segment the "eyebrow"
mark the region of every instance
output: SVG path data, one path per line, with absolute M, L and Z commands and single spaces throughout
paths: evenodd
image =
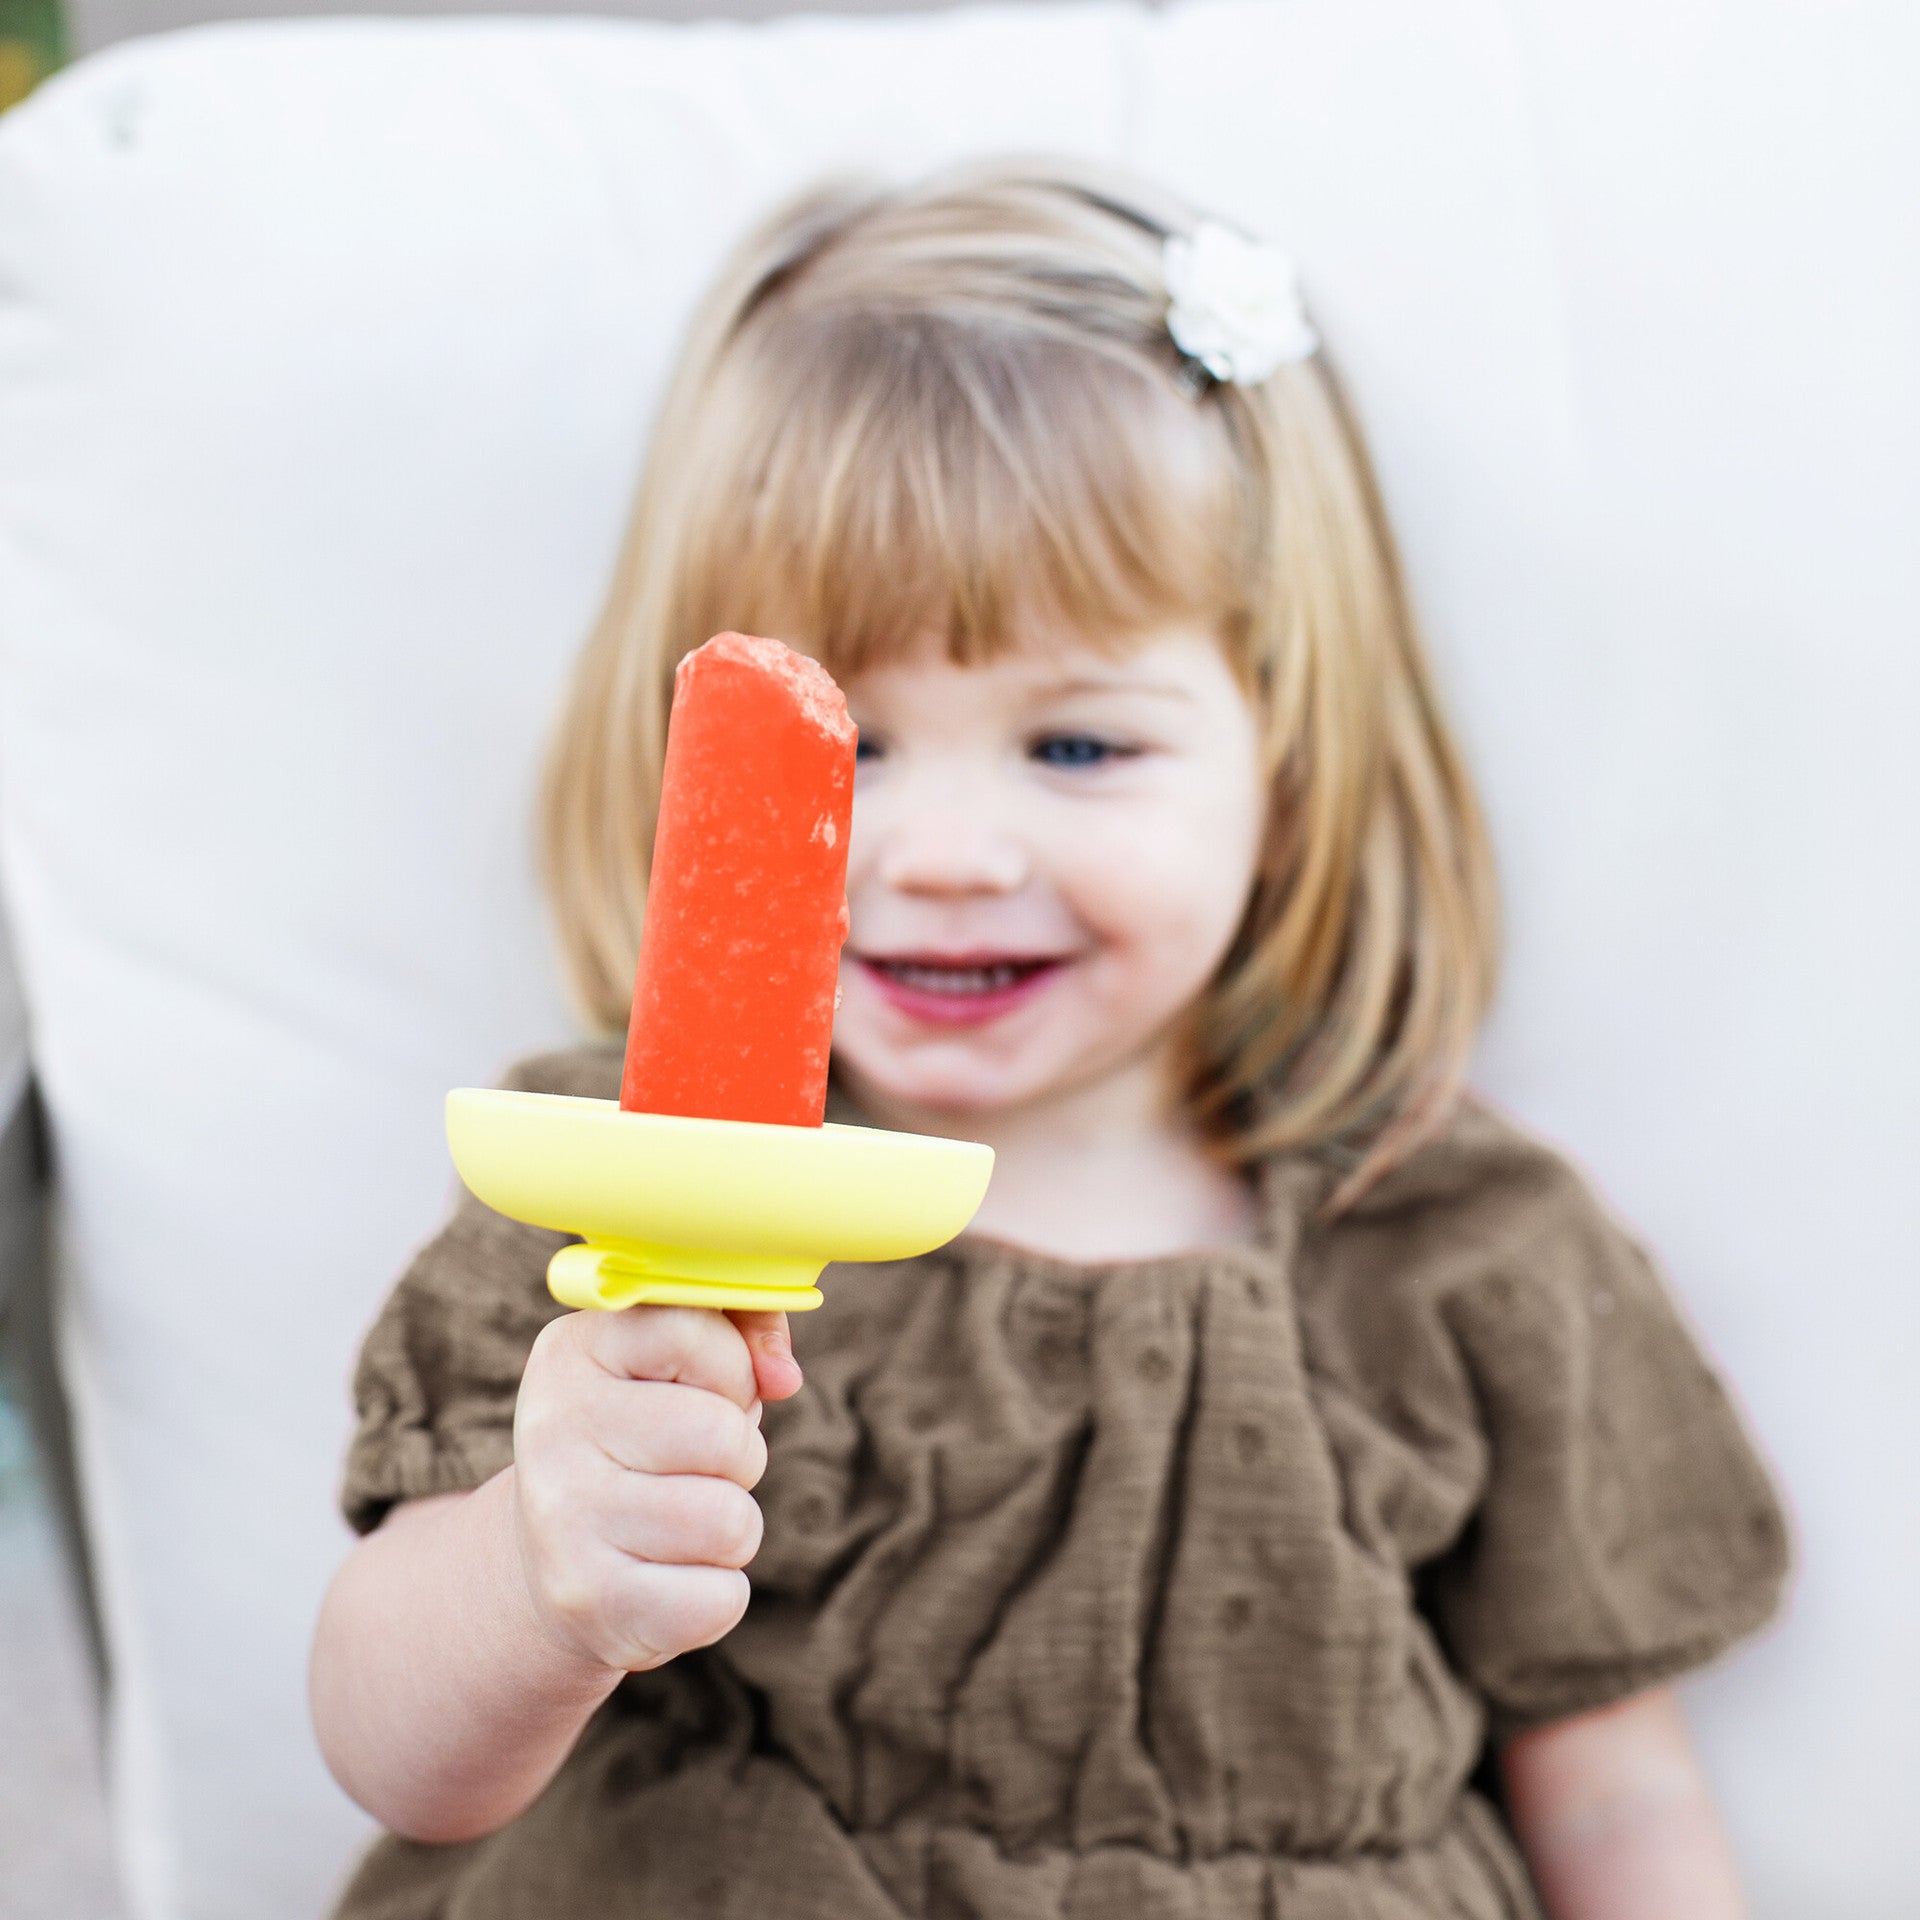
M 1174 684 L 1155 681 L 1108 679 L 1091 676 L 1084 676 L 1043 684 L 1034 690 L 1036 697 L 1044 699 L 1064 697 L 1079 694 L 1141 694 L 1190 704 L 1193 696 L 1189 689 Z

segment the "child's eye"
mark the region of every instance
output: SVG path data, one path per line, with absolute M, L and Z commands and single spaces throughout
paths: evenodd
M 1084 733 L 1063 732 L 1044 735 L 1033 741 L 1029 749 L 1030 757 L 1050 767 L 1076 769 L 1097 766 L 1114 759 L 1131 757 L 1135 750 L 1099 736 Z
M 862 728 L 857 731 L 856 760 L 870 760 L 880 757 L 882 750 L 881 741 L 867 729 Z

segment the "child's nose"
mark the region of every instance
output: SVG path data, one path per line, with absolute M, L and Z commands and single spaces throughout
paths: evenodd
M 931 897 L 1011 894 L 1026 886 L 1030 871 L 1029 857 L 1021 842 L 975 812 L 942 809 L 898 825 L 882 844 L 876 865 L 883 885 L 903 893 Z

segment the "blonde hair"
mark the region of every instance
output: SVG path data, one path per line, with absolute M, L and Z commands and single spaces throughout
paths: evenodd
M 1209 622 L 1261 719 L 1273 799 L 1264 849 L 1237 939 L 1185 1025 L 1184 1091 L 1195 1119 L 1232 1164 L 1313 1145 L 1344 1157 L 1341 1205 L 1404 1157 L 1449 1114 L 1493 983 L 1497 933 L 1490 849 L 1472 786 L 1439 708 L 1373 473 L 1353 416 L 1324 356 L 1289 364 L 1258 386 L 1214 384 L 1184 360 L 1167 333 L 1162 243 L 1196 215 L 1152 189 L 1086 170 L 1004 164 L 947 175 L 907 192 L 823 189 L 779 213 L 736 253 L 701 308 L 663 403 L 606 606 L 580 660 L 554 741 L 542 800 L 546 873 L 571 986 L 596 1025 L 617 1032 L 627 1018 L 675 663 L 726 627 L 775 635 L 846 677 L 940 633 L 957 663 L 991 660 L 1040 630 L 1069 630 L 1113 649 L 1171 619 Z

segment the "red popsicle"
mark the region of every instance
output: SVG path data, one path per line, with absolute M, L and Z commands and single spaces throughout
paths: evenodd
M 628 1111 L 818 1127 L 824 1110 L 840 949 L 848 930 L 845 885 L 857 734 L 838 686 L 822 666 L 774 641 L 725 632 L 685 657 L 678 665 L 620 1103 Z

